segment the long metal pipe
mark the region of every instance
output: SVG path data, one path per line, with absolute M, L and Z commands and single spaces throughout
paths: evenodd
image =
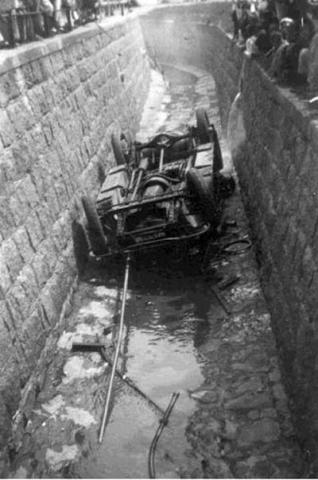
M 111 374 L 109 382 L 107 394 L 105 402 L 104 410 L 98 441 L 102 443 L 107 420 L 111 397 L 113 383 L 116 371 L 116 367 L 118 359 L 121 343 L 123 332 L 124 320 L 126 303 L 128 283 L 130 264 L 130 255 L 129 252 L 126 258 L 125 274 L 123 292 L 121 309 L 119 329 L 118 338 L 114 357 L 113 361 Z

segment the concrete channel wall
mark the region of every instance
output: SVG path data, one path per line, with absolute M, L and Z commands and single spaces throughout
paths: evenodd
M 295 411 L 301 439 L 310 451 L 317 450 L 318 416 L 318 365 L 317 361 L 318 259 L 318 121 L 313 119 L 315 113 L 289 89 L 276 86 L 255 59 L 248 59 L 224 31 L 228 27 L 225 4 L 223 16 L 216 18 L 216 11 L 222 12 L 221 4 L 205 4 L 199 14 L 194 7 L 183 8 L 176 6 L 155 12 L 142 18 L 145 40 L 151 53 L 158 62 L 199 67 L 212 73 L 216 83 L 223 126 L 225 132 L 232 102 L 237 93 L 242 77 L 242 108 L 246 138 L 235 161 L 245 206 L 248 213 L 262 274 L 263 285 L 272 315 L 272 322 L 281 358 L 285 367 L 287 388 Z
M 96 195 L 106 170 L 114 161 L 110 146 L 110 133 L 128 129 L 133 133 L 138 126 L 150 79 L 150 69 L 138 20 L 132 17 L 111 19 L 104 25 L 90 24 L 66 35 L 0 53 L 0 448 L 5 443 L 11 420 L 21 396 L 21 391 L 38 361 L 50 332 L 63 314 L 69 297 L 76 282 L 78 267 L 76 256 L 77 223 L 83 215 L 80 197 L 84 194 Z

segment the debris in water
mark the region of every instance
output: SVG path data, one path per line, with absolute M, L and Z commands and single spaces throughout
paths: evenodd
M 188 390 L 188 393 L 191 398 L 195 400 L 200 400 L 209 392 L 206 390 L 202 390 L 194 391 Z
M 109 327 L 105 327 L 103 331 L 103 334 L 106 336 L 110 334 L 111 332 L 112 334 L 112 326 L 107 326 Z
M 84 338 L 88 336 L 93 337 L 102 333 L 103 327 L 98 324 L 92 324 L 81 323 L 76 326 L 76 330 L 73 332 L 66 332 L 64 331 L 59 339 L 58 343 L 58 347 L 61 349 L 72 350 L 72 344 L 78 342 L 83 342 Z
M 220 290 L 223 290 L 237 282 L 240 278 L 241 278 L 239 274 L 232 274 L 223 280 L 218 283 L 217 286 Z
M 64 399 L 63 399 L 62 395 L 59 394 L 50 400 L 49 402 L 42 404 L 42 409 L 49 413 L 50 415 L 55 416 L 59 410 L 63 407 L 64 407 L 65 403 Z
M 66 409 L 66 413 L 61 416 L 62 419 L 72 419 L 75 424 L 80 425 L 86 428 L 90 427 L 92 424 L 96 424 L 97 422 L 93 416 L 87 411 L 81 408 L 72 407 L 67 405 Z
M 251 241 L 247 238 L 242 237 L 242 238 L 237 239 L 227 243 L 224 247 L 223 245 L 222 251 L 229 254 L 239 254 L 244 252 L 252 246 Z
M 225 224 L 226 227 L 233 227 L 237 226 L 237 224 L 236 220 L 232 220 L 228 219 L 230 220 L 225 220 L 224 224 Z
M 65 375 L 63 379 L 63 383 L 69 383 L 76 379 L 83 378 L 89 378 L 101 375 L 105 369 L 105 365 L 98 367 L 85 367 L 89 362 L 85 358 L 77 356 L 72 356 L 66 363 L 63 370 Z
M 99 301 L 92 301 L 87 305 L 82 307 L 79 311 L 78 315 L 80 319 L 91 317 L 98 319 L 99 322 L 109 325 L 111 318 L 113 312 L 109 307 Z M 117 295 L 117 291 L 108 289 L 107 291 L 107 295 L 112 301 L 116 299 Z
M 219 291 L 217 287 L 213 287 L 212 285 L 211 290 L 221 306 L 227 315 L 229 315 L 231 314 L 231 310 L 227 304 L 226 300 L 224 298 Z
M 27 478 L 27 470 L 23 467 L 19 467 L 15 474 L 14 474 L 13 478 L 17 479 L 22 478 L 20 479 Z
M 77 445 L 76 444 L 72 445 L 63 445 L 61 453 L 49 448 L 48 448 L 46 452 L 46 460 L 49 464 L 53 470 L 57 470 L 61 468 L 65 462 L 72 461 L 70 460 L 75 460 L 78 455 L 79 451 Z

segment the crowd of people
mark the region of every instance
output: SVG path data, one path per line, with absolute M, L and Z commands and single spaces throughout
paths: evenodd
M 270 75 L 281 81 L 296 83 L 306 83 L 310 77 L 311 61 L 315 55 L 313 51 L 316 43 L 316 24 L 318 27 L 318 8 L 315 4 L 305 0 L 233 0 L 232 17 L 234 29 L 234 40 L 250 55 L 259 56 L 267 68 Z
M 91 20 L 96 20 L 103 3 L 101 0 L 14 0 L 14 8 L 10 10 L 10 13 L 4 13 L 0 14 L 0 30 L 4 43 L 10 45 L 50 36 L 60 32 L 71 30 L 75 25 L 80 25 Z

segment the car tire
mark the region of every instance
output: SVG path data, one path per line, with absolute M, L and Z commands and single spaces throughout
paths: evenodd
M 82 223 L 76 220 L 72 221 L 72 232 L 73 246 L 74 254 L 78 272 L 80 274 L 84 272 L 89 256 L 89 247 L 87 235 L 86 230 Z
M 122 135 L 122 136 L 126 142 L 128 147 L 128 150 L 131 151 L 134 142 L 133 137 L 130 131 L 127 131 L 126 133 Z
M 216 210 L 216 205 L 214 199 L 214 194 L 212 190 L 212 185 L 209 186 L 205 181 L 201 173 L 195 168 L 191 168 L 187 174 L 187 185 L 190 192 L 194 194 L 200 206 L 201 206 L 203 215 L 205 220 L 212 224 L 216 223 L 215 222 Z
M 195 113 L 196 115 L 197 130 L 200 143 L 208 143 L 211 141 L 210 126 L 210 125 L 207 113 L 205 109 L 203 108 L 198 108 Z
M 214 175 L 214 190 L 216 195 L 218 199 L 223 200 L 224 200 L 232 196 L 235 191 L 236 186 L 235 181 L 232 175 L 228 174 L 229 175 L 226 175 L 219 172 Z
M 217 132 L 214 127 L 215 126 L 212 126 L 213 136 L 213 141 L 214 145 L 213 152 L 213 173 L 216 173 L 223 169 L 224 166 L 223 161 L 222 153 L 221 149 Z
M 88 240 L 90 244 L 91 249 L 95 255 L 102 255 L 107 253 L 107 240 L 103 232 L 102 226 L 100 221 L 98 217 L 96 209 L 92 201 L 89 197 L 82 197 L 82 202 L 85 213 L 87 220 L 87 228 Z
M 114 155 L 116 163 L 117 166 L 122 165 L 126 163 L 126 162 L 123 150 L 119 139 L 116 135 L 112 134 L 111 138 L 111 142 Z

